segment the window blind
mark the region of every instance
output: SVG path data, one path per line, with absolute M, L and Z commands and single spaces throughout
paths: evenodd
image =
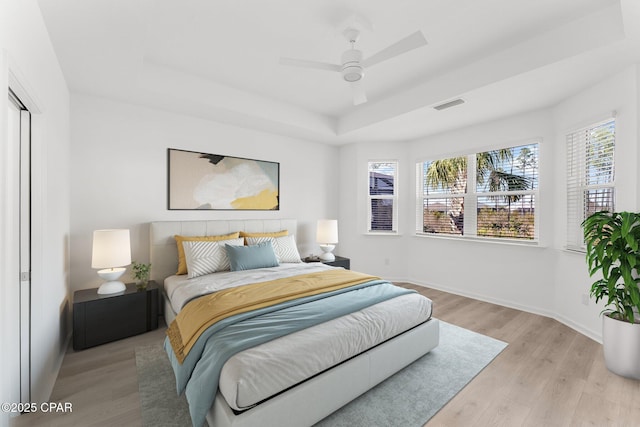
M 536 205 L 538 198 L 538 156 L 539 142 L 533 141 L 525 145 L 514 146 L 462 156 L 417 163 L 416 234 L 439 234 L 460 235 L 472 237 L 516 239 L 533 241 L 538 238 Z
M 368 179 L 369 183 L 368 198 L 368 232 L 397 232 L 397 162 L 389 161 L 383 162 L 369 162 L 368 167 Z
M 538 187 L 538 167 L 539 159 L 538 154 L 539 148 L 537 142 L 525 145 L 479 153 L 476 155 L 477 195 L 477 236 L 532 240 L 538 236 L 536 229 L 536 207 Z
M 462 235 L 464 234 L 465 198 L 467 194 L 469 172 L 468 174 L 469 156 L 455 157 L 417 163 L 417 174 L 420 178 L 417 188 L 416 219 L 416 233 Z
M 615 118 L 609 118 L 602 121 L 574 131 L 567 135 L 567 247 L 571 249 L 583 250 L 585 248 L 581 223 L 590 215 L 599 211 L 613 211 L 615 191 L 614 171 L 615 129 Z

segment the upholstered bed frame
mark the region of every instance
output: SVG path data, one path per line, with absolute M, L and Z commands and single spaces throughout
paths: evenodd
M 207 417 L 209 427 L 244 427 L 263 426 L 296 427 L 312 425 L 365 392 L 436 347 L 439 342 L 439 323 L 437 319 L 432 319 L 294 387 L 240 414 L 234 414 L 219 392 Z M 297 222 L 291 219 L 266 219 L 260 220 L 163 221 L 150 223 L 150 246 L 151 278 L 162 286 L 166 277 L 175 274 L 177 267 L 177 252 L 174 235 L 198 236 L 227 234 L 235 231 L 262 232 L 288 230 L 290 234 L 296 234 Z M 164 314 L 168 324 L 176 317 L 170 305 L 165 301 Z

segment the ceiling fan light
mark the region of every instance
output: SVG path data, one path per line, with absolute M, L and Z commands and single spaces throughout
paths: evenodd
M 357 64 L 353 65 L 348 65 L 343 67 L 342 72 L 343 77 L 345 81 L 350 82 L 355 82 L 361 80 L 363 76 L 363 70 L 361 66 Z
M 344 52 L 342 56 L 342 71 L 343 79 L 348 82 L 354 82 L 360 80 L 363 76 L 363 68 L 360 64 L 362 57 L 362 51 L 355 49 L 351 49 Z

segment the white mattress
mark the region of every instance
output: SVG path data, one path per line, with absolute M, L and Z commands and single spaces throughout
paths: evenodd
M 232 409 L 242 411 L 311 377 L 343 362 L 429 319 L 432 311 L 432 304 L 429 299 L 415 292 L 385 301 L 351 314 L 291 334 L 238 353 L 229 359 L 222 369 L 219 382 L 219 390 Z M 165 292 L 175 313 L 179 312 L 190 300 L 209 293 L 232 287 L 335 268 L 321 263 L 292 263 L 270 268 L 233 272 L 221 272 L 190 279 L 185 275 L 167 277 L 164 282 Z
M 334 366 L 429 319 L 431 315 L 432 305 L 430 300 L 418 294 L 407 294 L 375 305 L 362 310 L 263 344 L 235 355 L 227 361 L 222 370 L 219 385 L 220 391 L 230 407 L 236 410 L 244 410 L 278 393 Z

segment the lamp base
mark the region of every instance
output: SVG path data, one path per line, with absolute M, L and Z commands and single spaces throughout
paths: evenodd
M 98 271 L 98 275 L 103 279 L 107 281 L 102 284 L 99 288 L 97 292 L 99 294 L 111 294 L 121 292 L 127 289 L 123 282 L 116 280 L 123 275 L 126 269 L 121 267 L 119 268 L 104 269 Z
M 335 261 L 335 257 L 333 253 L 332 254 L 333 249 L 334 251 L 335 245 L 331 245 L 327 244 L 328 245 L 319 245 L 322 250 L 324 253 L 319 256 L 320 260 L 323 261 Z
M 103 283 L 99 288 L 97 292 L 99 294 L 110 294 L 122 292 L 126 290 L 126 286 L 123 282 L 119 281 L 109 281 Z

